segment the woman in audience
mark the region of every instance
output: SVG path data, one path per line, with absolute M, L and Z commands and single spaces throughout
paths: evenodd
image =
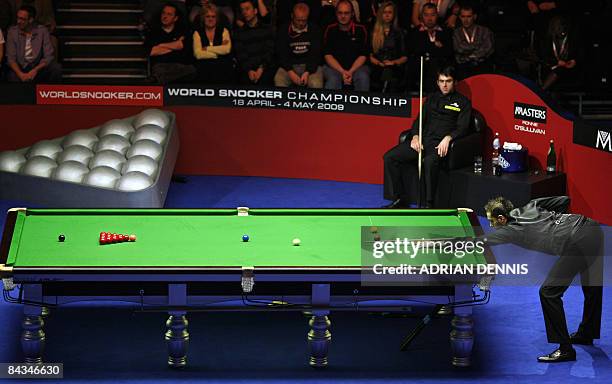
M 193 50 L 196 61 L 196 66 L 199 80 L 205 83 L 212 84 L 227 84 L 232 82 L 234 73 L 233 64 L 230 56 L 231 48 L 231 38 L 228 30 L 218 23 L 218 12 L 215 5 L 208 3 L 202 7 L 199 26 L 193 35 Z
M 396 7 L 395 3 L 391 1 L 385 1 L 378 9 L 376 20 L 372 33 L 372 52 L 370 55 L 370 61 L 372 65 L 371 80 L 373 88 L 378 88 L 384 91 L 398 91 L 403 81 L 407 59 L 405 48 L 405 42 L 404 33 L 398 26 Z
M 191 23 L 196 24 L 199 22 L 200 15 L 203 7 L 209 4 L 214 4 L 217 8 L 219 15 L 219 23 L 226 27 L 231 28 L 234 22 L 234 14 L 232 6 L 232 0 L 197 0 L 191 8 L 189 15 L 189 20 Z

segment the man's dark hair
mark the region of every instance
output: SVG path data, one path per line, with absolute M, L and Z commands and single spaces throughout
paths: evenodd
M 471 4 L 467 3 L 469 4 L 462 4 L 459 9 L 459 12 L 464 11 L 471 11 L 475 14 L 477 13 L 475 8 Z
M 21 5 L 19 9 L 20 11 L 24 11 L 28 12 L 29 18 L 36 18 L 36 10 L 33 6 L 27 5 Z
M 239 0 L 238 2 L 238 6 L 239 6 L 244 3 L 250 3 L 253 7 L 253 8 L 257 9 L 257 6 L 253 0 Z
M 423 14 L 425 10 L 430 8 L 433 9 L 438 13 L 437 5 L 433 3 L 429 2 L 424 4 L 421 10 L 421 15 Z
M 163 10 L 165 7 L 169 7 L 173 8 L 175 12 L 175 16 L 179 17 L 180 20 L 180 13 L 178 8 L 177 5 L 171 2 L 167 2 L 165 3 L 164 3 L 161 9 Z
M 440 75 L 453 78 L 454 81 L 456 78 L 456 71 L 454 67 L 452 66 L 444 66 L 439 69 L 437 73 L 437 75 L 438 79 Z
M 498 196 L 488 201 L 484 208 L 485 208 L 485 212 L 489 212 L 492 217 L 498 217 L 499 215 L 503 216 L 509 220 L 509 214 L 514 208 L 513 203 L 509 200 L 501 196 Z

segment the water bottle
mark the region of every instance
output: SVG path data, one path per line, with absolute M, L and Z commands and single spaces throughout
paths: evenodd
M 498 171 L 499 165 L 499 155 L 500 141 L 499 134 L 500 133 L 496 132 L 495 137 L 493 141 L 492 162 L 492 168 L 494 175 Z
M 547 174 L 555 174 L 556 172 L 556 154 L 553 140 L 550 140 L 550 144 L 549 149 L 547 156 L 546 170 Z

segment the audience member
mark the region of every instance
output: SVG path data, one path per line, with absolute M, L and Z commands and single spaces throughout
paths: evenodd
M 295 5 L 299 3 L 305 3 L 309 9 L 309 22 L 312 24 L 318 24 L 321 17 L 321 13 L 322 3 L 328 3 L 328 1 L 314 0 L 282 0 L 276 2 L 276 25 L 280 26 L 285 25 L 290 23 L 293 10 Z
M 550 89 L 558 80 L 576 75 L 577 71 L 576 67 L 580 62 L 579 58 L 581 51 L 579 42 L 576 38 L 576 33 L 571 30 L 567 17 L 556 15 L 550 21 L 548 31 L 546 38 L 541 41 L 539 52 L 540 59 L 542 60 L 542 89 Z
M 232 60 L 230 56 L 231 48 L 231 38 L 228 30 L 218 23 L 219 12 L 217 8 L 214 4 L 210 3 L 203 6 L 201 9 L 199 28 L 193 33 L 193 49 L 198 75 L 198 80 L 210 84 L 227 84 L 232 82 L 234 71 Z
M 322 0 L 321 3 L 322 4 L 320 25 L 326 27 L 331 24 L 335 23 L 337 21 L 336 10 L 338 4 L 341 0 Z M 353 11 L 353 20 L 359 22 L 360 18 L 359 6 L 359 2 L 356 0 L 346 0 L 352 5 Z
M 217 10 L 217 23 L 220 25 L 229 29 L 231 28 L 234 22 L 234 13 L 232 5 L 232 0 L 197 0 L 195 5 L 191 7 L 189 15 L 189 21 L 193 24 L 199 24 L 201 17 L 203 7 L 209 5 L 215 5 Z
M 323 72 L 320 66 L 321 54 L 321 42 L 322 36 L 318 25 L 309 22 L 309 7 L 304 3 L 297 3 L 293 9 L 290 23 L 281 26 L 277 33 L 276 49 L 279 59 L 279 68 L 274 79 L 275 85 L 280 87 L 297 86 L 306 86 L 310 88 L 323 88 Z
M 151 67 L 151 73 L 154 80 L 162 84 L 166 84 L 181 81 L 187 81 L 191 80 L 195 77 L 196 73 L 195 67 L 187 63 L 190 58 L 189 49 L 190 45 L 186 38 L 186 31 L 183 23 L 179 21 L 179 16 L 177 7 L 171 3 L 167 3 L 162 9 L 160 19 L 161 25 L 150 29 L 146 37 L 145 42 L 149 52 Z
M 275 72 L 274 61 L 274 33 L 271 27 L 262 23 L 259 18 L 259 12 L 253 1 L 249 0 L 240 0 L 239 6 L 244 25 L 235 31 L 234 42 L 235 52 L 239 68 L 239 78 L 241 83 L 246 84 L 251 84 L 272 85 Z
M 451 36 L 448 30 L 438 25 L 438 16 L 436 4 L 430 3 L 426 3 L 423 7 L 421 19 L 422 19 L 422 24 L 417 30 L 413 32 L 410 47 L 412 54 L 409 58 L 408 67 L 409 84 L 413 87 L 418 80 L 420 69 L 420 57 L 424 57 L 423 89 L 427 92 L 434 91 L 438 70 L 451 62 L 453 53 Z
M 15 9 L 19 9 L 23 5 L 28 5 L 34 7 L 36 14 L 35 23 L 47 27 L 49 32 L 51 41 L 54 51 L 54 58 L 57 59 L 58 51 L 58 46 L 59 46 L 57 37 L 55 36 L 56 28 L 55 14 L 52 1 L 46 0 L 15 0 Z
M 455 0 L 414 0 L 412 12 L 412 26 L 418 29 L 422 22 L 420 17 L 425 4 L 433 4 L 437 11 L 439 19 L 444 21 L 444 25 L 449 28 L 455 28 L 457 22 L 458 10 L 458 6 L 455 2 Z
M 10 28 L 6 40 L 7 62 L 10 69 L 7 76 L 9 81 L 16 82 L 59 82 L 61 79 L 61 67 L 53 59 L 53 50 L 48 29 L 45 27 L 34 23 L 36 16 L 36 11 L 33 7 L 25 5 L 20 7 L 17 13 L 17 25 Z
M 358 24 L 354 21 L 353 4 L 347 0 L 339 0 L 336 9 L 337 22 L 328 26 L 325 31 L 324 38 L 324 58 L 326 63 L 324 67 L 325 83 L 325 89 L 341 89 L 345 86 L 350 86 L 359 91 L 368 91 L 370 86 L 369 68 L 366 63 L 369 52 L 368 45 L 368 34 L 365 26 Z
M 399 91 L 400 85 L 403 79 L 405 72 L 405 64 L 407 61 L 404 33 L 398 26 L 396 6 L 392 1 L 385 1 L 378 9 L 376 20 L 372 34 L 372 52 L 370 55 L 370 60 L 372 64 L 372 73 L 371 78 L 373 83 L 381 85 L 383 93 L 388 90 L 395 91 Z
M 252 0 L 254 7 L 258 13 L 258 22 L 264 24 L 270 25 L 272 20 L 272 12 L 270 11 L 272 7 L 269 0 Z M 244 26 L 247 22 L 244 18 L 241 11 L 236 19 L 236 26 L 240 28 Z M 238 0 L 239 4 L 243 4 L 241 0 Z
M 185 0 L 141 0 L 143 11 L 143 20 L 145 24 L 145 30 L 155 29 L 159 21 L 159 16 L 162 10 L 165 5 L 170 4 L 174 6 L 177 10 L 177 14 L 183 16 L 188 15 L 187 11 L 186 2 Z M 188 19 L 180 20 L 181 23 Z
M 453 48 L 454 48 L 458 80 L 481 73 L 487 72 L 492 70 L 492 66 L 491 57 L 494 51 L 494 39 L 492 31 L 484 26 L 476 24 L 477 15 L 472 7 L 468 5 L 463 5 L 460 9 L 459 17 L 461 26 L 455 29 L 453 33 Z

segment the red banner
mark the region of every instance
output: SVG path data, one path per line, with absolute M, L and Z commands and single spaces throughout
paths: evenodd
M 37 104 L 67 105 L 90 105 L 123 106 L 163 106 L 163 87 L 159 86 L 117 86 L 95 85 L 37 85 L 36 90 L 36 100 Z

